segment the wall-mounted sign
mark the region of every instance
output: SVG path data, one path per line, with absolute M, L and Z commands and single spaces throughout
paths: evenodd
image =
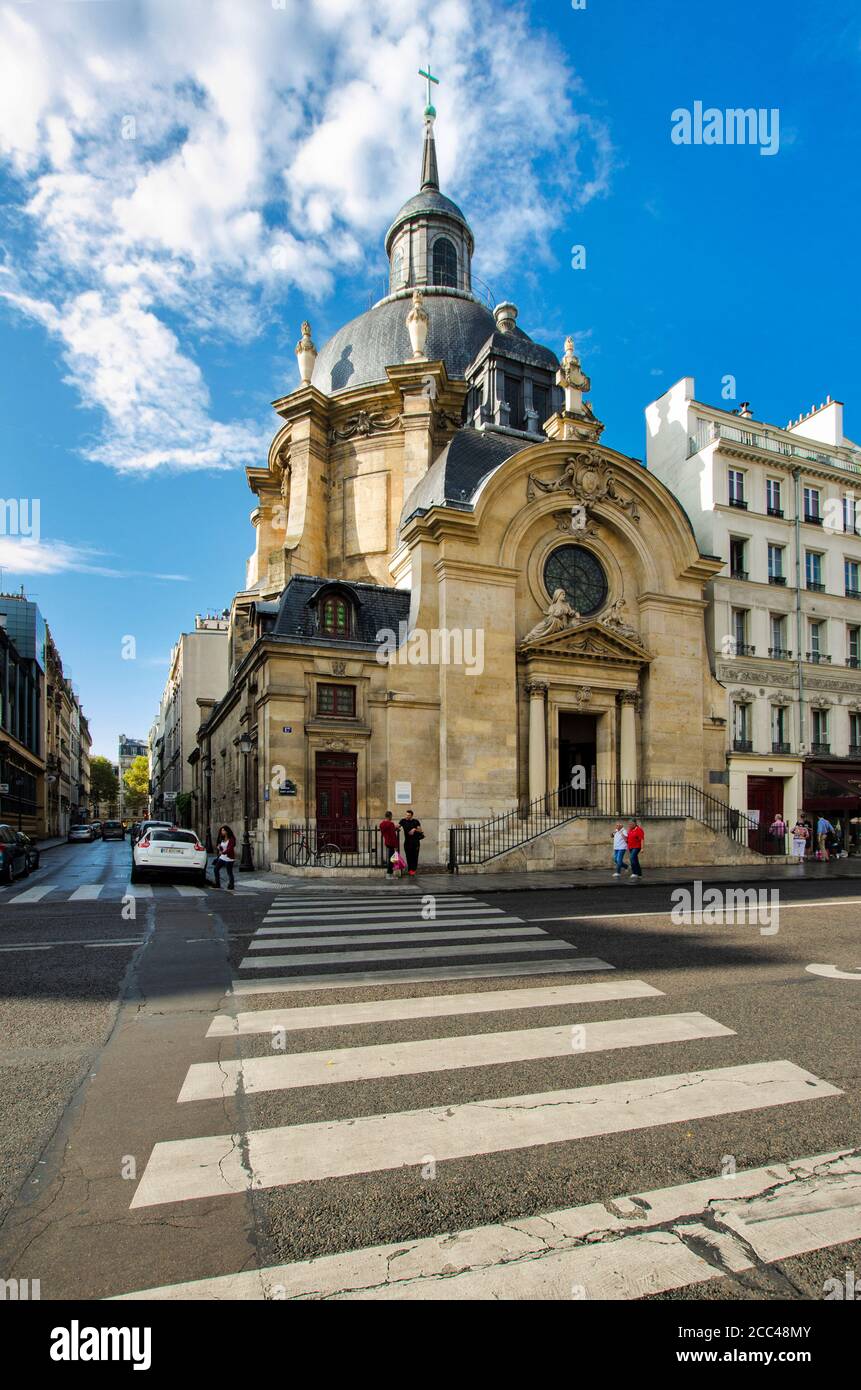
M 0 785 L 0 795 L 4 795 L 9 794 L 10 788 L 10 784 L 7 782 L 2 782 Z
M 279 795 L 286 796 L 297 796 L 297 788 L 296 783 L 288 779 L 284 779 L 279 785 L 278 789 Z
M 282 726 L 282 733 L 289 734 L 293 733 L 292 726 Z
M 395 782 L 395 800 L 396 804 L 410 805 L 412 799 L 411 782 Z

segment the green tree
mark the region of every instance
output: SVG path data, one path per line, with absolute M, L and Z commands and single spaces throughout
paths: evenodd
M 136 813 L 144 811 L 147 806 L 149 791 L 149 772 L 147 758 L 141 755 L 135 758 L 131 765 L 124 774 L 123 779 L 126 794 L 125 805 L 127 810 Z
M 115 805 L 117 801 L 119 788 L 119 780 L 109 759 L 102 756 L 96 756 L 91 759 L 90 766 L 90 791 L 91 801 L 101 807 Z

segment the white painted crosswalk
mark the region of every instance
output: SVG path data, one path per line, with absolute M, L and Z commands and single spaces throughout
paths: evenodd
M 211 883 L 205 887 L 192 884 L 168 882 L 131 882 L 115 879 L 107 882 L 79 885 L 75 887 L 51 882 L 20 889 L 16 885 L 8 891 L 0 891 L 0 906 L 9 907 L 42 903 L 48 906 L 64 903 L 119 903 L 130 898 L 143 900 L 172 901 L 213 896 L 220 900 L 229 890 L 217 890 Z M 242 897 L 259 896 L 264 892 L 272 893 L 277 890 L 265 880 L 241 880 L 231 896 Z
M 137 1211 L 307 1183 L 329 1183 L 336 1203 L 338 1182 L 420 1168 L 424 1161 L 480 1163 L 491 1155 L 528 1151 L 748 1112 L 821 1103 L 842 1093 L 788 1056 L 684 1069 L 672 1063 L 685 1042 L 711 1048 L 737 1035 L 720 1020 L 699 1012 L 673 1012 L 671 1000 L 647 980 L 617 978 L 614 963 L 587 956 L 576 944 L 506 912 L 504 900 L 436 899 L 385 888 L 340 897 L 314 890 L 277 897 L 238 962 L 230 995 L 211 1020 L 205 1037 L 220 1050 L 189 1066 L 177 1097 L 185 1118 L 177 1136 L 155 1142 L 130 1204 Z M 631 1298 L 715 1278 L 715 1261 L 705 1258 L 703 1241 L 723 1257 L 723 1272 L 750 1267 L 753 1231 L 762 1242 L 775 1167 L 740 1175 L 717 1231 L 713 1214 L 721 1180 L 655 1191 L 646 1217 L 633 1197 L 418 1241 L 333 1255 L 272 1269 L 144 1291 L 141 1297 L 263 1297 L 278 1284 L 288 1297 L 505 1298 L 570 1297 L 572 1283 L 590 1287 L 589 1297 Z M 861 1170 L 832 1155 L 833 1173 L 821 1159 L 799 1160 L 815 1190 L 812 1207 L 791 1208 L 769 1247 L 778 1253 L 861 1236 Z M 233 1132 L 224 1128 L 222 1105 L 293 1094 L 301 1115 L 308 1092 L 308 1118 L 277 1124 L 278 1112 L 265 1111 L 269 1124 Z M 405 1109 L 350 1101 L 355 1086 L 405 1077 L 422 1078 L 421 1102 Z M 432 1090 L 471 1068 L 482 1079 L 471 1100 Z M 614 1067 L 615 1079 L 589 1084 L 585 1058 L 601 1052 Z M 314 1118 L 315 1096 L 341 1097 L 339 1119 Z M 259 1056 L 266 1034 L 297 1037 L 298 1048 L 281 1043 Z M 536 1062 L 553 1066 L 551 1085 L 535 1090 Z M 470 992 L 433 992 L 444 981 L 476 981 Z M 651 1046 L 649 1074 L 624 1059 Z M 367 986 L 381 987 L 382 997 L 349 999 Z M 387 1031 L 407 1024 L 423 1030 L 413 1037 Z M 221 1041 L 230 1041 L 240 1056 L 221 1056 Z M 303 1048 L 301 1033 L 326 1030 Z M 398 993 L 406 985 L 425 986 L 425 993 Z M 394 1250 L 410 1255 L 405 1264 L 390 1259 Z M 598 1019 L 584 1008 L 607 1005 Z M 589 1243 L 591 1230 L 611 1236 Z M 343 1032 L 363 1028 L 358 1041 Z

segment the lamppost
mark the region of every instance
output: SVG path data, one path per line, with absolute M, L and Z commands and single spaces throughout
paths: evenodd
M 241 872 L 253 871 L 254 866 L 249 834 L 248 797 L 248 759 L 253 747 L 252 737 L 245 731 L 238 739 L 238 746 L 243 758 L 243 767 L 244 775 L 243 779 L 244 791 L 243 797 L 244 817 L 244 834 L 239 868 Z
M 212 782 L 213 772 L 213 766 L 211 756 L 206 756 L 203 763 L 203 774 L 206 786 L 206 830 L 205 847 L 207 854 L 214 854 L 214 848 L 211 831 Z

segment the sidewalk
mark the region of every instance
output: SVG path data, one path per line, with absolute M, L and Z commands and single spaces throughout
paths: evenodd
M 435 894 L 539 891 L 605 888 L 624 892 L 627 897 L 635 895 L 643 885 L 686 885 L 698 880 L 711 883 L 727 882 L 732 884 L 777 883 L 847 879 L 861 881 L 861 857 L 790 865 L 773 863 L 757 866 L 680 866 L 674 869 L 656 869 L 651 872 L 645 864 L 642 884 L 633 883 L 626 877 L 614 880 L 611 867 L 600 870 L 589 870 L 513 872 L 495 874 L 460 872 L 452 875 L 442 870 L 420 872 L 415 880 L 395 880 L 387 884 L 381 872 L 379 880 L 348 875 L 310 878 L 263 871 L 255 875 L 287 890 L 312 891 L 324 895 L 330 891 L 366 892 L 377 884 L 387 892 L 431 892 Z

